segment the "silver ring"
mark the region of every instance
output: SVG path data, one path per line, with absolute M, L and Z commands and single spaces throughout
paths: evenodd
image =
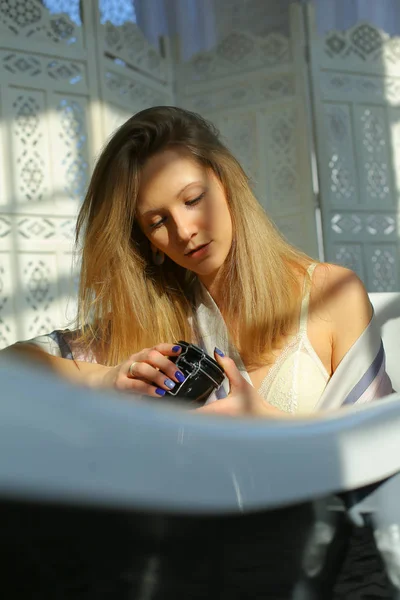
M 128 372 L 131 378 L 135 378 L 135 376 L 133 372 L 133 369 L 134 367 L 137 363 L 137 361 L 134 362 L 133 361 L 129 367 Z

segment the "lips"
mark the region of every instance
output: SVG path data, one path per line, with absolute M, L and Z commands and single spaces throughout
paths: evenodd
M 209 243 L 202 244 L 185 253 L 185 256 L 189 256 L 193 254 L 199 250 L 207 246 L 210 242 L 207 242 Z

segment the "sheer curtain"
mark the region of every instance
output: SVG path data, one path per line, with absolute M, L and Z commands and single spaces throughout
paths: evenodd
M 174 36 L 179 34 L 180 55 L 183 60 L 187 60 L 193 54 L 210 48 L 215 44 L 217 39 L 215 21 L 214 0 L 135 0 L 134 3 L 138 25 L 151 43 L 157 46 L 159 35 L 165 35 Z
M 148 39 L 154 44 L 158 43 L 158 36 L 163 34 L 174 35 L 178 34 L 180 42 L 180 55 L 183 60 L 188 60 L 193 54 L 210 49 L 234 29 L 238 29 L 258 35 L 266 35 L 270 30 L 288 33 L 289 27 L 289 6 L 291 2 L 300 0 L 134 0 L 137 22 Z
M 316 8 L 317 25 L 319 33 L 323 34 L 333 29 L 342 30 L 348 29 L 361 20 L 367 21 L 388 33 L 391 35 L 400 35 L 400 0 L 312 0 Z

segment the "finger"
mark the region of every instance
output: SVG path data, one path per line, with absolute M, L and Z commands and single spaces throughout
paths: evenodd
M 166 395 L 166 390 L 160 387 L 155 386 L 149 382 L 139 379 L 130 379 L 126 377 L 122 377 L 117 380 L 115 388 L 122 392 L 130 394 L 144 395 L 159 399 Z
M 171 379 L 162 371 L 145 362 L 133 362 L 129 369 L 129 378 L 138 379 L 142 380 L 166 391 L 173 390 L 177 384 L 177 382 Z M 176 366 L 172 372 L 176 375 Z
M 182 347 L 178 344 L 169 344 L 163 343 L 155 346 L 154 349 L 158 351 L 162 354 L 166 356 L 177 356 L 181 353 L 182 349 Z
M 163 372 L 168 378 L 177 383 L 181 383 L 185 380 L 185 376 L 179 368 L 174 363 L 161 353 L 155 348 L 144 350 L 136 355 L 133 361 L 137 361 L 139 363 L 146 363 Z
M 229 378 L 231 394 L 234 389 L 242 389 L 247 382 L 246 381 L 241 374 L 233 360 L 225 355 L 220 349 L 216 348 L 214 350 L 214 356 L 218 363 L 223 369 L 225 371 L 225 375 Z

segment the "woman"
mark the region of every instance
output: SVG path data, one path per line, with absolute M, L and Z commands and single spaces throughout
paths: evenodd
M 77 223 L 77 241 L 83 236 L 78 333 L 60 332 L 30 341 L 24 348 L 46 345 L 51 366 L 68 377 L 89 385 L 160 397 L 182 380 L 183 375 L 168 358 L 181 352 L 176 340 L 194 341 L 212 353 L 216 345 L 215 358 L 224 369 L 230 384 L 221 390 L 217 401 L 207 404 L 201 411 L 229 414 L 248 412 L 259 415 L 308 414 L 317 410 L 385 395 L 392 390 L 384 369 L 384 359 L 378 334 L 373 328 L 371 305 L 362 283 L 354 273 L 342 267 L 316 263 L 286 242 L 278 233 L 251 192 L 245 172 L 220 140 L 214 127 L 199 116 L 175 107 L 158 107 L 141 111 L 126 122 L 112 137 L 97 162 Z M 339 373 L 337 381 L 349 380 L 338 396 L 330 392 L 335 374 L 349 360 L 353 365 L 356 344 L 359 374 Z M 374 385 L 349 401 L 349 394 L 375 361 L 372 377 Z

